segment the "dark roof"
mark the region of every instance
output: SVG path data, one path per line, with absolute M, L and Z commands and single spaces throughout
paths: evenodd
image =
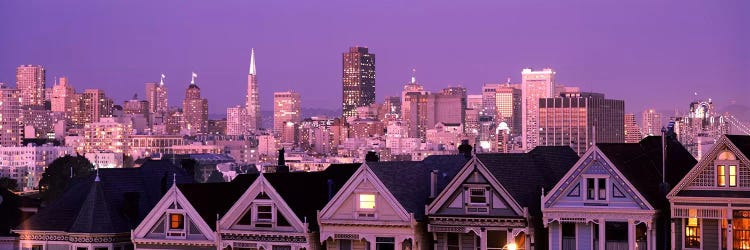
M 264 176 L 284 200 L 284 201 L 302 222 L 308 221 L 310 230 L 315 231 L 318 229 L 317 216 L 317 211 L 321 210 L 326 206 L 328 202 L 343 186 L 360 166 L 360 162 L 353 164 L 332 164 L 323 171 L 317 172 L 280 172 L 268 174 L 264 174 Z M 328 184 L 330 179 L 332 189 L 329 196 Z
M 556 184 L 579 159 L 578 155 L 569 146 L 539 146 L 527 153 L 509 153 L 477 154 L 477 158 L 485 165 L 492 174 L 520 206 L 527 207 L 532 215 L 537 215 L 541 214 L 541 206 L 540 201 L 542 188 L 547 191 L 554 187 Z
M 177 186 L 196 211 L 211 229 L 215 231 L 216 220 L 225 214 L 234 204 L 257 178 L 259 174 L 243 174 L 236 177 L 232 182 L 218 183 L 202 183 L 180 184 Z
M 40 201 L 17 195 L 4 188 L 0 187 L 0 236 L 8 236 L 12 235 L 11 230 L 28 218 L 28 214 L 21 211 L 21 208 L 26 207 L 39 207 L 39 202 Z
M 469 159 L 462 155 L 437 155 L 428 157 L 421 161 L 371 162 L 367 164 L 391 193 L 407 211 L 414 214 L 416 220 L 423 220 L 425 212 L 425 204 L 429 204 L 430 184 L 430 174 L 432 170 L 438 170 L 438 174 L 437 193 L 440 193 L 461 168 L 462 168 Z
M 746 135 L 725 135 L 731 142 L 733 144 L 748 158 L 750 158 L 750 136 Z
M 602 152 L 649 203 L 656 209 L 660 209 L 667 205 L 665 194 L 660 192 L 660 183 L 662 183 L 662 145 L 660 136 L 650 136 L 645 138 L 638 143 L 600 143 L 596 145 Z M 666 181 L 672 186 L 676 185 L 692 168 L 697 162 L 689 152 L 676 139 L 667 138 L 667 156 L 666 160 L 667 172 L 667 176 Z
M 194 180 L 181 168 L 173 165 L 168 161 L 152 160 L 146 162 L 139 168 L 99 169 L 100 182 L 95 183 L 96 173 L 83 177 L 77 177 L 71 180 L 64 193 L 47 207 L 42 209 L 36 214 L 17 227 L 17 230 L 57 231 L 87 233 L 117 233 L 128 232 L 136 227 L 161 198 L 164 192 L 171 185 L 174 173 L 178 183 L 188 183 Z M 106 226 L 96 224 L 105 222 L 111 224 Z M 105 208 L 109 211 L 96 211 Z

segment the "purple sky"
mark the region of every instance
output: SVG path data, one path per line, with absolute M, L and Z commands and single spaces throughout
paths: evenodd
M 15 67 L 21 64 L 41 64 L 47 68 L 48 86 L 53 85 L 53 77 L 65 75 L 80 93 L 86 88 L 101 88 L 119 104 L 136 93 L 143 97 L 144 81 L 158 81 L 160 73 L 166 73 L 170 105 L 180 104 L 192 70 L 199 74 L 198 83 L 209 103 L 211 113 L 222 113 L 230 106 L 244 103 L 250 48 L 255 47 L 262 110 L 271 110 L 272 92 L 293 89 L 302 93 L 303 108 L 341 109 L 341 54 L 351 45 L 367 45 L 376 56 L 378 101 L 389 95 L 396 95 L 409 79 L 412 68 L 417 68 L 417 79 L 430 90 L 459 85 L 467 87 L 471 93 L 478 93 L 482 84 L 503 81 L 508 77 L 518 83 L 522 67 L 554 67 L 559 83 L 581 87 L 585 91 L 604 92 L 608 97 L 626 100 L 626 111 L 639 113 L 643 108 L 652 107 L 662 110 L 685 109 L 696 92 L 723 107 L 733 103 L 750 107 L 750 0 L 696 1 L 514 1 L 478 1 L 471 3 L 451 1 L 176 1 L 11 1 L 0 1 L 0 82 L 15 83 Z

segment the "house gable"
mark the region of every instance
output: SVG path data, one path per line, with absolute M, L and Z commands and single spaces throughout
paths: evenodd
M 257 179 L 219 221 L 219 227 L 223 230 L 262 231 L 295 232 L 305 232 L 306 228 L 293 211 L 262 174 Z
M 566 174 L 548 193 L 543 199 L 543 209 L 554 208 L 578 208 L 587 207 L 601 209 L 601 207 L 652 210 L 652 206 L 597 147 L 593 145 Z
M 176 185 L 172 186 L 157 204 L 149 213 L 133 232 L 134 241 L 145 240 L 149 241 L 160 240 L 168 241 L 171 240 L 192 240 L 213 242 L 215 238 L 215 234 L 190 203 Z
M 488 170 L 484 164 L 474 156 L 472 159 L 468 161 L 446 187 L 427 208 L 428 215 L 469 215 L 473 214 L 487 216 L 485 215 L 498 216 L 524 216 L 523 210 L 507 191 Z
M 671 198 L 677 196 L 696 196 L 694 190 L 725 191 L 750 191 L 750 161 L 746 155 L 725 136 L 722 136 L 707 155 L 700 160 L 690 171 L 670 192 L 666 197 Z M 717 182 L 721 176 L 724 181 L 723 187 Z M 724 175 L 720 175 L 720 166 L 723 166 Z M 730 168 L 736 168 L 731 171 Z M 734 184 L 730 184 L 730 182 L 735 182 Z
M 352 176 L 321 211 L 319 214 L 319 221 L 333 221 L 337 220 L 348 221 L 357 220 L 363 223 L 396 222 L 400 222 L 411 223 L 412 217 L 390 192 L 366 164 L 363 164 Z

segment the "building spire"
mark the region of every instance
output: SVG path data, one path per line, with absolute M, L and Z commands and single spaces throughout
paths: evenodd
M 194 72 L 192 72 L 191 83 L 191 85 L 195 85 L 195 79 L 199 76 Z
M 166 78 L 165 74 L 162 73 L 161 75 L 160 82 L 160 86 L 164 85 L 164 79 Z
M 411 84 L 415 84 L 416 83 L 416 79 L 415 74 L 416 74 L 416 70 L 414 67 L 412 70 Z
M 254 55 L 254 48 L 252 48 L 251 51 L 250 67 L 249 72 L 250 75 L 256 75 L 256 71 Z

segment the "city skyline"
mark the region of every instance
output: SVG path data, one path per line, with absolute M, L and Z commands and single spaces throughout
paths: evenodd
M 70 12 L 53 12 L 61 3 L 40 3 L 0 2 L 1 25 L 8 35 L 6 46 L 0 49 L 0 81 L 13 86 L 16 67 L 20 65 L 42 65 L 47 72 L 47 88 L 51 87 L 56 77 L 66 76 L 78 92 L 88 88 L 103 89 L 118 105 L 136 93 L 143 97 L 143 83 L 157 81 L 162 72 L 167 76 L 165 83 L 171 90 L 169 106 L 178 106 L 183 98 L 181 91 L 189 85 L 189 72 L 199 72 L 205 98 L 211 100 L 210 113 L 224 113 L 228 107 L 243 103 L 245 93 L 226 90 L 245 89 L 248 57 L 251 48 L 255 48 L 263 63 L 259 69 L 261 110 L 270 111 L 273 92 L 291 89 L 301 93 L 305 108 L 339 109 L 341 81 L 340 51 L 352 46 L 367 46 L 378 58 L 376 101 L 381 103 L 386 96 L 395 96 L 410 76 L 412 67 L 418 69 L 417 75 L 426 90 L 437 91 L 445 87 L 461 85 L 476 94 L 484 83 L 499 83 L 510 77 L 513 83 L 520 83 L 520 69 L 550 67 L 556 70 L 556 83 L 580 87 L 581 91 L 602 92 L 613 98 L 625 100 L 627 113 L 638 113 L 647 108 L 685 111 L 697 92 L 702 99 L 712 98 L 720 109 L 733 104 L 750 105 L 741 95 L 748 92 L 749 75 L 741 73 L 748 65 L 750 54 L 742 47 L 750 38 L 741 25 L 750 19 L 740 12 L 749 4 L 738 0 L 714 3 L 689 2 L 679 5 L 656 3 L 637 2 L 586 4 L 588 11 L 576 10 L 582 3 L 540 5 L 536 3 L 494 3 L 487 7 L 432 5 L 429 11 L 420 11 L 423 6 L 413 3 L 385 3 L 375 6 L 359 3 L 346 3 L 331 10 L 305 3 L 294 5 L 276 3 L 212 5 L 206 8 L 199 3 L 153 3 L 149 8 L 113 3 L 98 3 Z M 315 15 L 361 7 L 371 8 L 363 17 L 341 11 L 340 15 L 329 15 L 330 21 L 315 20 Z M 415 21 L 406 23 L 394 21 L 366 23 L 367 18 L 382 18 L 390 15 Z M 12 21 L 31 17 L 40 19 L 15 28 Z M 214 20 L 199 17 L 226 11 L 225 18 Z M 228 32 L 230 40 L 207 40 L 218 33 Z M 145 18 L 140 21 L 125 19 L 129 11 Z M 524 18 L 532 10 L 543 19 L 539 20 Z M 369 29 L 355 30 L 347 28 L 365 23 Z M 453 21 L 441 20 L 445 15 L 462 17 Z M 297 16 L 293 19 L 281 20 L 276 14 Z M 542 37 L 556 38 L 554 43 L 542 41 Z M 313 33 L 324 33 L 333 35 L 308 37 Z M 88 18 L 96 18 L 97 24 L 87 23 Z M 191 19 L 200 20 L 200 25 L 193 25 Z M 347 24 L 335 24 L 343 20 L 352 20 Z M 253 15 L 242 15 L 242 11 L 250 11 Z M 300 27 L 294 25 L 311 18 Z M 119 8 L 117 12 L 101 11 Z M 505 15 L 491 15 L 499 11 Z

